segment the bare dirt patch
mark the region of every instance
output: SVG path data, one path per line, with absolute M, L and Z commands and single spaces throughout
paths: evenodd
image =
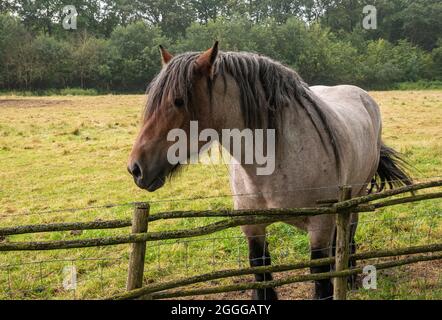
M 436 260 L 434 261 L 424 262 L 418 263 L 404 267 L 404 271 L 406 279 L 404 280 L 414 284 L 411 286 L 417 290 L 427 289 L 428 290 L 442 286 L 442 276 L 441 272 L 442 268 L 442 260 Z
M 276 289 L 279 300 L 308 300 L 313 298 L 313 291 L 314 287 L 313 282 L 302 282 L 300 283 L 295 283 L 282 286 Z M 252 292 L 251 290 L 245 290 L 243 291 L 230 292 L 207 295 L 180 298 L 184 300 L 250 300 Z M 285 278 L 291 276 L 306 274 L 301 271 L 291 271 L 282 273 L 274 274 L 274 280 Z M 252 282 L 254 281 L 253 277 L 243 277 L 233 280 L 234 285 L 235 284 Z
M 64 105 L 69 104 L 73 101 L 69 100 L 57 100 L 35 99 L 0 99 L 0 108 L 33 108 L 48 107 L 61 105 L 66 106 Z
M 394 277 L 396 282 L 405 282 L 409 283 L 409 288 L 418 292 L 438 288 L 442 285 L 440 270 L 442 270 L 442 261 L 429 261 L 431 262 L 419 263 L 398 268 L 383 270 L 382 277 Z M 313 282 L 303 282 L 285 285 L 276 289 L 279 300 L 309 300 L 313 299 L 314 290 L 314 286 Z M 252 290 L 244 290 L 246 291 L 229 292 L 200 296 L 196 296 L 180 298 L 179 300 L 251 300 Z M 274 280 L 285 278 L 289 276 L 301 275 L 306 273 L 299 270 L 275 274 L 274 275 Z M 254 281 L 253 277 L 242 277 L 233 280 L 233 284 L 245 283 Z M 362 277 L 360 275 L 357 280 L 358 284 L 356 290 L 363 290 L 361 284 Z M 219 285 L 219 283 L 214 282 L 206 285 Z

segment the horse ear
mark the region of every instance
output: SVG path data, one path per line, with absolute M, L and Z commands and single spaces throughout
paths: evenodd
M 207 74 L 210 75 L 212 70 L 212 67 L 218 55 L 218 41 L 216 41 L 213 46 L 213 47 L 209 49 L 204 52 L 197 58 L 196 62 L 197 68 L 199 71 Z
M 162 64 L 163 66 L 167 64 L 173 57 L 173 55 L 168 52 L 162 45 L 159 45 L 159 47 L 161 55 Z

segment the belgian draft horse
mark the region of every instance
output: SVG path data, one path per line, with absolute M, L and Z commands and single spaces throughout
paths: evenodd
M 339 185 L 352 185 L 352 196 L 361 196 L 374 189 L 379 191 L 386 186 L 392 187 L 402 184 L 411 184 L 411 178 L 405 173 L 400 156 L 396 151 L 384 145 L 381 139 L 382 123 L 379 107 L 366 91 L 354 86 L 342 85 L 333 87 L 319 86 L 309 87 L 294 70 L 267 57 L 253 53 L 239 52 L 220 52 L 217 41 L 213 47 L 204 52 L 191 52 L 174 56 L 161 46 L 162 69 L 148 87 L 148 97 L 141 128 L 129 158 L 128 169 L 139 187 L 152 192 L 163 186 L 166 180 L 179 166 L 168 161 L 167 152 L 172 143 L 167 137 L 169 131 L 178 127 L 188 132 L 190 121 L 198 121 L 199 131 L 210 127 L 220 133 L 223 129 L 275 129 L 276 137 L 275 169 L 272 175 L 257 175 L 256 164 L 229 165 L 231 187 L 235 209 L 291 208 L 316 206 L 318 200 L 338 198 Z M 320 216 L 295 218 L 284 222 L 306 231 L 310 238 L 311 259 L 317 259 L 331 256 L 335 233 L 335 222 L 333 214 Z M 250 265 L 254 266 L 271 265 L 271 260 L 265 235 L 268 224 L 243 226 L 242 230 L 248 240 Z M 333 287 L 330 280 L 315 281 L 315 299 L 328 299 L 332 297 Z M 254 290 L 253 295 L 254 299 L 277 299 L 277 294 L 273 288 Z M 255 274 L 256 281 L 272 280 L 272 274 Z M 332 266 L 310 268 L 312 273 L 327 272 Z M 357 223 L 357 214 L 352 215 L 352 234 L 354 235 Z

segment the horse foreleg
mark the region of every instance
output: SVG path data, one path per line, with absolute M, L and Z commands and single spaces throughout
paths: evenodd
M 311 260 L 331 257 L 335 257 L 336 237 L 336 228 L 335 228 L 332 220 L 329 220 L 331 216 L 318 216 L 311 219 L 310 228 L 313 230 L 309 232 L 310 237 L 311 255 Z M 333 282 L 329 279 L 315 281 L 315 299 L 319 299 L 324 300 L 333 299 Z M 357 227 L 358 219 L 357 214 L 352 215 L 350 234 L 350 254 L 354 254 L 356 250 L 355 236 Z M 313 267 L 310 269 L 312 274 L 317 273 L 326 273 L 332 271 L 335 267 L 332 265 L 324 265 L 326 266 Z M 356 276 L 349 276 L 349 284 L 352 289 L 356 287 Z M 355 267 L 357 262 L 353 259 L 349 259 L 349 268 Z M 330 227 L 321 227 L 325 225 Z
M 315 281 L 315 289 L 314 299 L 325 300 L 333 300 L 333 285 L 330 279 L 319 280 Z M 311 248 L 311 260 L 326 258 L 330 256 L 328 252 L 320 249 Z M 312 274 L 319 273 L 326 273 L 331 271 L 331 266 L 329 265 L 322 266 L 312 267 L 311 266 L 310 270 Z
M 315 221 L 312 228 L 314 230 L 309 232 L 310 240 L 311 260 L 326 258 L 335 255 L 330 245 L 333 243 L 334 227 L 332 228 L 328 227 L 323 230 L 314 226 L 319 226 L 322 224 Z M 324 279 L 322 280 L 318 280 L 314 282 L 315 288 L 314 299 L 327 300 L 333 300 L 333 285 L 331 279 Z M 326 273 L 331 271 L 331 265 L 327 265 L 323 266 L 311 267 L 310 270 L 312 274 L 319 273 Z
M 268 248 L 268 244 L 266 240 L 266 225 L 256 225 L 254 226 L 243 226 L 242 230 L 247 237 L 249 249 L 249 261 L 251 267 L 266 266 L 271 265 L 271 261 L 270 254 Z M 266 288 L 264 289 L 260 289 L 254 290 L 252 298 L 255 300 L 277 300 L 277 294 L 273 288 Z M 271 273 L 261 273 L 259 274 L 255 274 L 255 280 L 259 282 L 274 280 Z

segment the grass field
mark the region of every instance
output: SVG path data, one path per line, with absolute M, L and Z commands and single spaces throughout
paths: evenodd
M 109 95 L 88 97 L 71 96 L 33 97 L 0 96 L 0 227 L 22 224 L 126 218 L 131 216 L 131 206 L 123 205 L 112 208 L 93 208 L 108 204 L 123 204 L 135 201 L 151 201 L 152 213 L 168 210 L 187 210 L 231 208 L 232 202 L 229 196 L 228 175 L 225 166 L 191 166 L 181 175 L 156 193 L 150 194 L 137 189 L 126 170 L 126 161 L 138 128 L 144 97 L 140 95 L 116 96 Z M 112 247 L 76 249 L 67 251 L 0 253 L 0 299 L 42 299 L 99 298 L 124 290 L 128 255 L 128 244 Z M 384 141 L 402 152 L 417 169 L 414 175 L 418 180 L 442 176 L 442 91 L 396 91 L 371 93 L 381 106 L 384 123 Z M 145 278 L 146 283 L 155 282 L 208 271 L 247 265 L 247 248 L 239 230 L 237 228 L 192 241 L 172 241 L 148 245 Z M 440 241 L 442 235 L 441 200 L 434 200 L 423 203 L 404 205 L 379 211 L 376 216 L 369 214 L 363 215 L 357 238 L 361 250 L 407 246 Z M 359 291 L 352 295 L 357 299 L 442 299 L 441 261 L 389 270 L 381 274 L 376 291 Z M 305 234 L 283 224 L 274 224 L 269 231 L 269 240 L 274 262 L 288 262 L 308 257 L 308 241 Z M 128 233 L 128 228 L 115 231 L 98 231 L 46 233 L 9 237 L 0 241 L 77 239 Z M 152 224 L 150 230 L 155 231 L 188 228 L 205 224 L 212 220 L 190 220 L 184 221 L 170 221 Z M 311 284 L 298 284 L 280 288 L 281 298 L 311 298 Z M 63 289 L 63 267 L 75 265 L 78 273 L 78 287 L 74 292 Z M 237 293 L 217 296 L 217 298 L 248 298 L 249 293 Z M 66 208 L 86 208 L 78 211 L 55 211 Z

